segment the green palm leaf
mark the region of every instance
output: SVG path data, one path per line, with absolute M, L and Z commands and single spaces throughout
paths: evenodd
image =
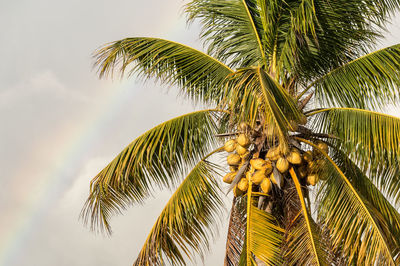
M 287 254 L 288 258 L 287 260 L 288 265 L 326 265 L 326 258 L 327 256 L 320 247 L 320 237 L 317 226 L 311 217 L 311 213 L 307 207 L 304 198 L 303 189 L 293 168 L 291 168 L 289 172 L 294 183 L 300 205 L 301 214 L 293 223 L 289 232 L 288 250 Z
M 215 141 L 214 136 L 217 131 L 215 117 L 217 112 L 213 110 L 203 110 L 187 114 L 167 121 L 146 132 L 131 143 L 91 181 L 90 193 L 81 215 L 87 223 L 90 218 L 92 228 L 99 227 L 110 232 L 109 218 L 125 209 L 132 204 L 141 202 L 150 195 L 154 187 L 173 187 L 179 181 L 187 166 L 193 165 L 201 158 L 215 147 Z
M 306 139 L 297 138 L 298 140 L 307 144 L 318 150 L 324 157 L 326 167 L 319 174 L 327 179 L 319 194 L 318 219 L 330 230 L 331 236 L 331 240 L 335 249 L 341 249 L 348 259 L 349 263 L 372 265 L 376 262 L 385 265 L 395 265 L 394 258 L 396 245 L 391 238 L 391 234 L 386 224 L 379 213 L 374 212 L 374 208 L 370 204 L 354 186 L 349 179 L 332 159 L 316 145 Z
M 282 235 L 284 230 L 278 226 L 275 217 L 268 213 L 259 209 L 254 206 L 254 200 L 252 192 L 252 184 L 250 181 L 247 193 L 246 229 L 246 234 L 245 243 L 239 265 L 256 265 L 255 258 L 256 258 L 268 265 L 278 265 L 283 262 L 280 253 L 280 247 L 282 243 Z
M 378 187 L 387 197 L 393 201 L 398 210 L 400 207 L 400 163 L 391 164 L 393 163 L 386 163 L 390 160 L 386 160 L 379 165 L 375 168 L 369 168 L 369 175 L 374 182 L 376 183 Z
M 334 105 L 338 104 L 342 106 L 364 108 L 370 106 L 381 106 L 389 101 L 395 103 L 398 99 L 400 84 L 400 43 L 366 55 L 345 64 L 331 71 L 311 84 L 308 88 L 315 87 L 316 97 L 322 101 Z
M 96 61 L 96 65 L 98 65 L 100 76 L 104 76 L 113 73 L 116 69 L 122 74 L 128 70 L 129 75 L 135 74 L 147 78 L 154 78 L 171 86 L 176 85 L 182 89 L 187 95 L 197 100 L 210 101 L 219 101 L 222 86 L 226 78 L 233 71 L 222 63 L 206 54 L 188 46 L 167 40 L 155 38 L 137 37 L 135 38 L 128 38 L 114 42 L 100 49 L 95 53 Z
M 341 147 L 354 157 L 357 161 L 361 162 L 363 167 L 370 167 L 374 168 L 383 163 L 394 166 L 397 162 L 400 155 L 400 142 L 399 138 L 400 132 L 400 118 L 384 114 L 366 110 L 351 108 L 327 108 L 311 112 L 308 116 L 317 116 L 316 129 L 339 137 L 341 141 Z
M 232 67 L 237 66 L 243 67 L 256 65 L 260 64 L 263 65 L 265 61 L 264 48 L 261 46 L 263 42 L 262 25 L 257 15 L 253 9 L 255 0 L 226 0 L 222 1 L 208 0 L 194 0 L 186 6 L 186 11 L 188 15 L 188 21 L 191 22 L 195 19 L 200 19 L 202 25 L 204 25 L 201 36 L 208 45 L 208 53 Z
M 285 89 L 261 68 L 245 68 L 237 71 L 232 75 L 227 85 L 223 103 L 223 107 L 227 106 L 230 110 L 230 113 L 236 118 L 235 121 L 246 121 L 254 125 L 257 118 L 265 121 L 265 125 L 273 126 L 275 132 L 282 141 L 282 144 L 286 143 L 286 134 L 290 120 L 296 121 L 300 118 L 301 114 L 296 105 L 294 100 Z
M 185 261 L 185 257 L 193 258 L 193 254 L 202 255 L 208 250 L 209 244 L 209 239 L 212 238 L 217 222 L 220 219 L 223 203 L 222 199 L 220 198 L 221 192 L 215 177 L 219 176 L 217 172 L 218 166 L 203 159 L 199 162 L 187 176 L 172 196 L 162 211 L 146 240 L 142 249 L 134 265 L 165 265 L 165 259 L 172 265 L 186 265 Z
M 398 211 L 391 204 L 381 192 L 362 171 L 358 166 L 349 159 L 344 153 L 339 151 L 335 151 L 333 159 L 342 170 L 346 176 L 348 176 L 350 181 L 357 189 L 364 199 L 370 202 L 370 206 L 375 209 L 375 211 L 381 215 L 389 229 L 389 231 L 392 235 L 392 239 L 397 242 L 397 247 L 400 247 L 400 215 Z M 400 250 L 397 250 L 398 253 Z

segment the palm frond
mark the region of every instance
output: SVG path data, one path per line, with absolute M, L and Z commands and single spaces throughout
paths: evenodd
M 266 125 L 273 126 L 275 133 L 279 136 L 283 143 L 286 143 L 286 134 L 290 120 L 296 121 L 300 118 L 301 114 L 296 105 L 294 100 L 282 86 L 275 81 L 261 68 L 245 68 L 237 71 L 232 75 L 226 87 L 223 105 L 224 108 L 229 108 L 232 115 L 236 117 L 235 121 L 246 121 L 255 126 L 256 119 L 260 119 L 264 121 Z
M 293 180 L 301 207 L 301 215 L 293 221 L 294 225 L 291 225 L 291 229 L 289 233 L 288 248 L 288 252 L 289 259 L 286 260 L 289 265 L 326 265 L 326 258 L 327 256 L 320 247 L 320 241 L 321 243 L 318 227 L 313 220 L 310 212 L 306 205 L 303 193 L 303 189 L 293 168 L 291 168 L 289 172 Z
M 333 159 L 342 170 L 345 175 L 348 176 L 350 181 L 357 189 L 364 199 L 370 202 L 371 208 L 375 209 L 374 211 L 380 214 L 384 220 L 389 230 L 392 235 L 392 239 L 396 242 L 397 246 L 397 252 L 399 255 L 400 249 L 400 215 L 398 211 L 391 204 L 381 192 L 371 181 L 355 163 L 342 152 L 335 149 Z
M 369 106 L 379 107 L 388 102 L 396 103 L 399 98 L 400 80 L 400 43 L 368 54 L 345 64 L 335 69 L 318 79 L 308 87 L 315 87 L 316 97 L 323 102 L 333 105 L 339 105 L 349 107 L 365 108 Z
M 257 68 L 257 72 L 260 84 L 260 88 L 266 108 L 265 109 L 266 112 L 265 117 L 270 119 L 275 126 L 278 135 L 280 139 L 280 145 L 287 145 L 286 138 L 286 133 L 288 129 L 290 115 L 294 116 L 297 115 L 297 119 L 299 113 L 293 102 L 290 101 L 290 97 L 284 89 L 280 89 L 273 80 L 268 78 L 265 72 L 261 68 Z M 286 107 L 295 111 L 290 113 L 285 114 L 282 109 Z M 282 100 L 283 97 L 286 105 L 278 105 L 278 100 Z M 281 96 L 279 98 L 276 96 Z
M 246 206 L 244 198 L 240 197 L 235 197 L 233 200 L 230 217 L 228 228 L 227 240 L 226 245 L 226 253 L 224 263 L 225 266 L 235 266 L 239 264 L 240 258 L 241 253 L 244 245 L 245 240 L 246 224 Z
M 331 234 L 331 238 L 335 249 L 341 249 L 348 259 L 349 263 L 372 265 L 375 263 L 386 265 L 395 265 L 394 258 L 396 250 L 396 245 L 391 237 L 389 229 L 379 213 L 373 211 L 374 209 L 370 204 L 354 186 L 349 179 L 332 159 L 316 145 L 306 139 L 297 138 L 298 140 L 311 146 L 324 156 L 325 164 L 325 169 L 318 174 L 323 175 L 327 180 L 323 185 L 319 193 L 318 217 L 321 223 L 329 229 Z
M 284 230 L 277 225 L 277 222 L 274 216 L 257 208 L 254 204 L 254 199 L 252 193 L 252 184 L 250 181 L 247 196 L 246 227 L 246 234 L 245 243 L 239 265 L 242 265 L 246 260 L 246 265 L 256 265 L 255 258 L 256 258 L 268 265 L 279 265 L 282 261 L 280 254 L 280 247 L 282 243 L 282 235 Z
M 199 162 L 187 176 L 172 196 L 162 211 L 146 240 L 142 249 L 134 264 L 135 266 L 148 265 L 165 265 L 166 260 L 172 265 L 186 265 L 185 257 L 194 258 L 193 254 L 203 256 L 205 251 L 209 249 L 209 239 L 215 235 L 217 221 L 220 220 L 223 202 L 220 197 L 221 191 L 216 180 L 218 166 L 203 159 Z
M 86 223 L 90 221 L 92 229 L 105 229 L 109 234 L 111 229 L 109 223 L 110 217 L 126 209 L 130 205 L 143 202 L 151 193 L 154 187 L 172 187 L 176 185 L 184 173 L 187 166 L 193 165 L 216 146 L 214 136 L 217 131 L 215 118 L 218 113 L 214 110 L 203 110 L 187 114 L 167 121 L 146 132 L 131 143 L 91 181 L 90 193 L 81 214 Z
M 366 110 L 351 108 L 327 108 L 311 112 L 309 115 L 317 118 L 315 122 L 316 130 L 334 135 L 340 138 L 341 147 L 355 158 L 357 162 L 362 163 L 362 167 L 375 167 L 383 163 L 394 166 L 397 162 L 400 155 L 400 142 L 399 138 L 400 132 L 400 118 L 376 112 Z
M 250 210 L 247 215 L 247 223 L 249 223 L 249 244 L 248 249 L 250 253 L 255 255 L 259 259 L 268 265 L 278 265 L 282 260 L 280 256 L 280 246 L 282 242 L 282 237 L 283 229 L 278 226 L 274 217 L 266 212 L 259 209 L 251 204 Z
M 137 37 L 123 39 L 104 46 L 95 53 L 96 63 L 99 69 L 100 77 L 111 74 L 116 70 L 122 74 L 126 72 L 131 75 L 135 74 L 144 78 L 154 78 L 170 86 L 177 85 L 187 95 L 196 100 L 219 102 L 224 82 L 227 76 L 233 72 L 230 68 L 219 61 L 200 51 L 182 44 L 158 38 Z
M 256 1 L 252 0 L 242 0 L 242 2 L 243 6 L 246 11 L 248 18 L 249 23 L 251 24 L 252 31 L 257 42 L 259 49 L 260 54 L 263 60 L 264 65 L 267 65 L 266 57 L 263 46 L 262 41 L 259 34 L 259 30 L 257 26 L 256 25 L 256 19 L 258 19 L 258 15 Z
M 241 121 L 245 121 L 249 122 L 252 126 L 255 125 L 257 119 L 261 116 L 263 104 L 258 88 L 259 84 L 254 73 L 254 71 L 250 71 L 246 69 L 242 69 L 237 71 L 230 77 L 225 89 L 224 94 L 223 101 L 221 102 L 222 108 L 227 108 L 233 116 L 230 118 L 236 122 Z
M 199 19 L 203 26 L 201 37 L 208 46 L 208 53 L 231 67 L 239 66 L 244 67 L 248 66 L 263 65 L 264 48 L 259 45 L 263 43 L 262 25 L 255 8 L 255 0 L 225 0 L 221 1 L 209 0 L 194 0 L 187 5 L 185 10 L 188 16 L 188 22 L 192 22 L 195 19 Z
M 336 67 L 356 58 L 379 37 L 379 24 L 370 14 L 374 11 L 363 2 L 341 0 L 333 1 L 326 1 L 302 0 L 300 1 L 269 1 L 270 15 L 276 10 L 275 4 L 279 6 L 277 14 L 271 20 L 268 27 L 274 29 L 265 32 L 275 32 L 273 37 L 268 36 L 269 42 L 275 41 L 278 61 L 278 73 L 300 76 L 303 81 L 317 77 Z
M 369 176 L 374 182 L 378 186 L 379 190 L 383 192 L 388 198 L 392 200 L 398 210 L 400 207 L 400 166 L 399 162 L 394 163 L 386 163 L 390 160 L 386 159 L 381 164 L 376 167 L 369 167 Z

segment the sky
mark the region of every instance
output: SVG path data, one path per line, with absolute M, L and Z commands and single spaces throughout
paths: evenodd
M 161 191 L 155 199 L 147 201 L 145 206 L 132 207 L 123 215 L 114 218 L 111 223 L 114 234 L 110 237 L 94 234 L 77 219 L 88 193 L 90 180 L 129 143 L 148 129 L 172 117 L 193 110 L 194 105 L 177 96 L 177 89 L 167 88 L 151 82 L 144 83 L 133 78 L 121 80 L 99 80 L 94 69 L 92 55 L 95 49 L 106 43 L 127 37 L 140 36 L 151 36 L 170 39 L 201 49 L 198 25 L 186 28 L 181 6 L 188 1 L 176 0 L 158 0 L 136 1 L 131 0 L 95 1 L 18 0 L 20 1 L 0 1 L 0 125 L 0 266 L 103 265 L 131 265 L 142 246 L 149 231 L 170 195 L 171 191 Z M 219 232 L 220 237 L 211 248 L 211 252 L 205 261 L 204 265 L 222 265 L 225 247 L 226 222 Z M 400 19 L 396 18 L 381 46 L 400 43 Z M 393 108 L 387 112 L 400 116 L 398 109 Z

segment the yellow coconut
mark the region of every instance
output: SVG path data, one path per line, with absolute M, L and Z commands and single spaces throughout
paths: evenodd
M 313 159 L 313 153 L 310 151 L 306 151 L 303 155 L 303 159 L 308 162 L 312 161 Z
M 310 185 L 315 186 L 319 180 L 319 178 L 317 174 L 311 174 L 307 176 L 307 183 Z
M 250 144 L 250 139 L 244 134 L 240 134 L 237 139 L 237 143 L 240 145 L 244 147 L 248 147 Z
M 261 158 L 255 158 L 257 159 L 252 159 L 250 160 L 250 164 L 254 169 L 259 170 L 260 170 L 266 167 L 267 166 L 267 162 Z
M 251 128 L 250 127 L 246 122 L 241 122 L 238 127 L 239 130 L 242 131 L 247 131 Z
M 250 179 L 254 184 L 259 185 L 263 180 L 266 176 L 265 177 L 265 172 L 261 170 L 259 170 L 257 171 L 250 176 Z
M 267 165 L 263 168 L 260 170 L 264 171 L 265 175 L 269 175 L 273 170 L 273 168 L 272 164 L 268 161 L 267 160 Z
M 298 172 L 301 178 L 305 178 L 307 176 L 308 172 L 308 170 L 306 166 L 304 165 L 303 165 L 298 168 Z
M 237 154 L 241 156 L 247 153 L 248 151 L 246 148 L 240 145 L 236 145 L 236 150 Z
M 232 140 L 228 140 L 224 145 L 224 150 L 227 152 L 233 152 L 235 150 L 236 146 L 237 145 L 235 140 L 231 139 Z
M 224 176 L 223 178 L 223 182 L 230 184 L 231 184 L 233 180 L 237 173 L 235 172 L 231 173 L 229 173 Z
M 240 196 L 244 194 L 244 192 L 239 189 L 237 184 L 236 186 L 235 184 L 235 187 L 233 189 L 233 193 L 235 197 L 236 197 Z
M 272 186 L 271 182 L 269 178 L 264 178 L 261 183 L 260 186 L 263 192 L 265 193 L 269 193 L 271 190 Z
M 300 152 L 296 149 L 292 149 L 292 150 L 288 156 L 287 155 L 287 160 L 292 164 L 298 165 L 302 163 L 302 160 Z
M 289 169 L 289 162 L 283 157 L 281 157 L 277 160 L 276 167 L 277 168 L 279 172 L 284 173 Z
M 231 154 L 227 157 L 227 161 L 230 166 L 232 166 L 239 165 L 241 161 L 241 157 L 237 154 Z
M 269 149 L 266 155 L 266 159 L 267 158 L 272 161 L 276 161 L 280 156 L 280 152 L 278 147 L 273 147 Z
M 316 144 L 318 148 L 326 153 L 328 153 L 329 149 L 327 144 L 321 141 L 317 141 L 319 142 L 316 142 Z
M 248 187 L 249 183 L 248 185 L 248 180 L 246 178 L 242 178 L 238 183 L 237 185 L 238 189 L 244 192 L 247 191 Z

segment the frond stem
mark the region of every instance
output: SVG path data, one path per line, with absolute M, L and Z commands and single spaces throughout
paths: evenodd
M 335 169 L 339 174 L 353 193 L 368 216 L 379 236 L 384 244 L 386 250 L 389 255 L 390 259 L 391 265 L 396 265 L 394 261 L 387 243 L 381 231 L 376 223 L 375 219 L 372 216 L 369 210 L 354 187 L 336 163 L 332 160 L 328 154 L 313 143 L 312 142 L 302 138 L 296 137 L 295 137 L 297 140 L 307 144 L 318 150 L 319 153 L 323 154 L 323 155 Z
M 320 262 L 313 236 L 311 226 L 311 224 L 307 210 L 304 200 L 304 198 L 301 186 L 293 167 L 291 167 L 289 171 L 290 174 L 295 184 L 295 185 L 299 198 L 302 208 L 303 215 L 306 221 L 307 226 L 309 235 L 312 245 L 313 250 L 316 258 L 317 265 L 320 265 Z
M 265 65 L 266 63 L 266 59 L 262 44 L 257 30 L 255 24 L 245 0 L 242 0 L 243 5 L 245 8 L 252 27 L 258 43 L 260 52 L 264 62 Z

